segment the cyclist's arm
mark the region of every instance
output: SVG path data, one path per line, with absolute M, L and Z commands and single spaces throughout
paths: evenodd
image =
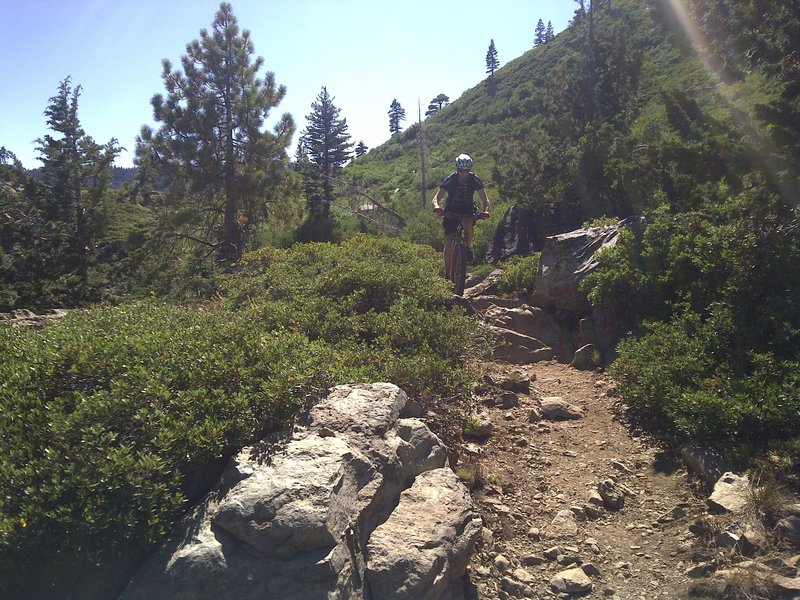
M 483 209 L 482 207 L 482 212 L 488 214 L 489 210 L 489 202 L 487 194 L 484 188 L 477 190 L 478 194 L 482 201 Z
M 446 192 L 445 188 L 440 187 L 435 195 L 433 196 L 432 201 L 433 210 L 436 211 L 440 208 L 439 202 L 442 198 Z

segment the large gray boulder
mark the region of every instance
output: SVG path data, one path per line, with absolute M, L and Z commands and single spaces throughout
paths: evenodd
M 598 252 L 616 245 L 622 227 L 640 224 L 640 219 L 631 218 L 614 225 L 580 229 L 566 233 L 548 237 L 542 251 L 539 276 L 534 287 L 533 298 L 534 305 L 547 309 L 553 309 L 581 316 L 588 314 L 591 308 L 586 295 L 580 292 L 579 285 L 583 278 L 597 268 L 598 264 L 597 256 Z
M 422 473 L 410 488 L 402 492 L 399 503 L 387 521 L 380 525 L 372 534 L 367 545 L 367 560 L 366 579 L 373 598 L 389 599 L 430 600 L 445 598 L 456 588 L 467 567 L 470 551 L 468 547 L 481 531 L 481 521 L 475 518 L 468 492 L 450 469 L 442 468 Z
M 164 598 L 242 600 L 265 598 L 319 599 L 412 598 L 447 599 L 463 595 L 462 581 L 481 523 L 467 491 L 447 466 L 446 449 L 420 419 L 401 417 L 407 402 L 406 393 L 390 383 L 334 387 L 328 397 L 310 411 L 309 425 L 285 439 L 265 441 L 243 450 L 230 462 L 217 489 L 198 506 L 168 542 L 136 575 L 121 598 L 126 600 Z
M 542 227 L 534 217 L 533 213 L 513 205 L 504 215 L 495 232 L 492 247 L 487 253 L 486 259 L 494 263 L 504 260 L 516 255 L 529 255 L 540 249 L 544 237 L 541 232 Z
M 527 364 L 551 360 L 555 357 L 555 351 L 538 339 L 519 333 L 511 329 L 490 325 L 486 325 L 486 329 L 496 341 L 491 355 L 497 360 L 513 364 Z

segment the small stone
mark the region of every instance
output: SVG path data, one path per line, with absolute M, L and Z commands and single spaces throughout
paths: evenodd
M 498 386 L 502 389 L 513 392 L 526 394 L 530 392 L 531 377 L 526 373 L 521 371 L 511 371 L 503 378 L 498 382 Z
M 563 549 L 558 546 L 554 546 L 544 551 L 543 554 L 547 559 L 552 560 L 556 560 L 559 555 L 563 553 Z
M 513 575 L 516 580 L 523 583 L 529 584 L 535 582 L 535 577 L 527 570 L 522 568 L 514 569 Z
M 567 552 L 569 553 L 562 554 L 558 556 L 556 562 L 563 566 L 568 566 L 574 564 L 580 563 L 581 559 L 579 554 L 571 552 Z
M 595 565 L 591 563 L 586 563 L 580 566 L 585 574 L 591 577 L 598 577 L 602 574 Z
M 510 568 L 511 564 L 509 560 L 502 554 L 498 554 L 494 560 L 494 565 L 500 573 L 505 573 Z
M 727 529 L 715 537 L 715 544 L 719 547 L 728 549 L 736 547 L 740 541 L 743 533 L 741 525 L 737 524 L 732 524 Z
M 595 490 L 590 490 L 587 502 L 590 504 L 600 507 L 604 507 L 604 502 L 602 496 Z
M 621 488 L 616 483 L 613 479 L 607 479 L 598 485 L 598 491 L 604 502 L 605 508 L 616 511 L 623 509 L 625 495 Z
M 727 471 L 716 483 L 712 495 L 706 500 L 710 510 L 719 513 L 727 512 L 740 513 L 745 509 L 748 504 L 750 497 L 750 483 L 747 477 L 737 475 Z
M 627 474 L 633 473 L 632 469 L 622 461 L 618 459 L 614 459 L 610 463 L 612 467 L 618 470 Z
M 585 509 L 580 506 L 571 506 L 569 510 L 572 512 L 576 519 L 581 520 L 585 520 L 586 516 Z
M 328 427 L 322 426 L 316 432 L 318 436 L 323 438 L 334 437 L 336 436 L 336 433 Z
M 565 401 L 559 397 L 546 397 L 541 400 L 542 418 L 549 420 L 568 420 L 581 419 L 584 415 L 581 409 Z
M 464 435 L 469 438 L 482 439 L 490 436 L 493 431 L 493 425 L 490 419 L 485 413 L 473 414 L 467 422 L 464 429 Z
M 550 584 L 554 591 L 561 593 L 572 594 L 589 592 L 592 588 L 592 583 L 590 578 L 585 574 L 581 568 L 573 568 L 559 573 L 550 580 Z
M 603 513 L 597 506 L 591 505 L 587 505 L 583 507 L 585 515 L 588 519 L 595 520 L 601 517 Z
M 483 527 L 481 531 L 481 536 L 484 543 L 488 545 L 493 541 L 494 535 L 490 528 Z
M 753 556 L 757 554 L 767 547 L 769 542 L 765 533 L 762 527 L 758 527 L 751 525 L 747 525 L 740 539 L 740 549 L 745 556 Z
M 577 535 L 578 527 L 574 514 L 569 510 L 559 510 L 550 525 L 550 528 L 548 532 L 551 536 L 573 536 Z
M 491 571 L 489 567 L 481 565 L 475 568 L 475 572 L 477 576 L 482 577 L 488 577 L 491 573 Z
M 495 400 L 495 404 L 498 408 L 505 409 L 515 408 L 515 407 L 519 406 L 519 399 L 516 393 L 508 391 L 503 393 Z
M 498 594 L 498 598 L 502 600 L 504 592 L 509 599 L 514 598 L 533 598 L 535 594 L 534 590 L 524 583 L 519 581 L 517 581 L 510 577 L 503 577 L 500 584 L 501 589 Z
M 545 563 L 545 559 L 535 555 L 527 555 L 522 558 L 522 562 L 527 566 L 538 566 Z
M 800 547 L 800 517 L 795 515 L 791 515 L 780 520 L 777 524 L 777 532 L 780 537 Z
M 694 578 L 704 577 L 715 570 L 716 568 L 715 564 L 711 562 L 702 562 L 687 569 L 684 574 L 689 577 Z

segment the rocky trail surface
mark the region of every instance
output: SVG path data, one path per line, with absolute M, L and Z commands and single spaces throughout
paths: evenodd
M 716 546 L 697 526 L 708 518 L 707 495 L 682 464 L 651 438 L 637 433 L 626 421 L 611 382 L 599 371 L 581 371 L 551 360 L 527 365 L 487 364 L 483 383 L 476 391 L 477 408 L 476 439 L 466 443 L 459 460 L 459 475 L 474 479 L 472 495 L 485 526 L 468 570 L 472 598 L 608 598 L 631 599 L 707 597 L 702 591 L 716 569 L 746 559 L 732 549 Z M 785 587 L 763 589 L 763 595 L 725 597 L 800 597 L 791 591 L 797 570 L 797 559 L 781 561 Z

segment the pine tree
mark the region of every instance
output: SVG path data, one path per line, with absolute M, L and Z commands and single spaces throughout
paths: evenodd
M 405 111 L 397 100 L 393 99 L 388 112 L 389 118 L 389 129 L 391 134 L 399 132 L 401 128 L 399 123 L 406 118 Z
M 555 37 L 553 26 L 551 21 L 548 21 L 546 29 L 545 38 L 545 43 L 548 43 L 552 41 Z
M 580 23 L 583 18 L 586 14 L 585 4 L 585 0 L 574 0 L 575 3 L 579 5 L 574 14 L 572 22 L 574 24 Z
M 487 52 L 486 59 L 486 71 L 492 78 L 495 71 L 499 66 L 498 54 L 494 42 L 492 38 Z
M 368 148 L 362 140 L 356 145 L 355 149 L 355 153 L 356 157 L 360 157 L 368 151 Z
M 542 19 L 539 19 L 536 26 L 535 31 L 534 47 L 544 44 L 546 40 L 546 31 L 544 23 Z
M 172 181 L 188 181 L 197 213 L 203 219 L 189 224 L 183 235 L 223 251 L 224 258 L 234 259 L 242 252 L 243 232 L 240 224 L 241 212 L 257 216 L 259 206 L 285 176 L 288 159 L 286 151 L 294 132 L 294 123 L 290 114 L 283 114 L 271 133 L 263 128 L 270 110 L 281 102 L 286 92 L 285 86 L 276 86 L 274 74 L 268 71 L 261 80 L 257 76 L 265 61 L 260 56 L 253 60 L 254 46 L 247 29 L 241 33 L 230 4 L 222 2 L 209 31 L 201 30 L 199 39 L 189 43 L 181 60 L 183 70 L 173 69 L 169 59 L 162 60 L 166 96 L 157 93 L 151 100 L 155 120 L 162 124 L 156 132 L 144 126 L 137 142 L 137 156 L 146 162 L 155 162 L 161 174 L 169 176 Z
M 78 110 L 81 87 L 72 88 L 69 76 L 60 83 L 57 94 L 49 99 L 50 103 L 45 111 L 48 126 L 57 136 L 47 135 L 37 140 L 42 168 L 42 179 L 47 191 L 43 214 L 44 218 L 64 228 L 68 246 L 62 255 L 64 270 L 75 272 L 85 284 L 91 254 L 94 248 L 93 239 L 97 231 L 98 209 L 105 193 L 110 187 L 110 166 L 120 150 L 116 140 L 112 139 L 104 146 L 98 145 L 82 128 L 78 114 Z
M 312 112 L 306 116 L 307 124 L 302 136 L 303 143 L 308 161 L 307 167 L 303 172 L 306 194 L 306 199 L 311 221 L 330 220 L 330 207 L 334 200 L 333 183 L 332 177 L 351 158 L 351 146 L 346 119 L 340 117 L 341 110 L 333 104 L 333 99 L 328 92 L 327 88 L 323 86 L 315 101 L 311 106 Z
M 445 106 L 449 103 L 449 98 L 446 94 L 441 93 L 431 100 L 428 106 L 428 110 L 425 112 L 425 116 L 431 116 L 435 114 Z

